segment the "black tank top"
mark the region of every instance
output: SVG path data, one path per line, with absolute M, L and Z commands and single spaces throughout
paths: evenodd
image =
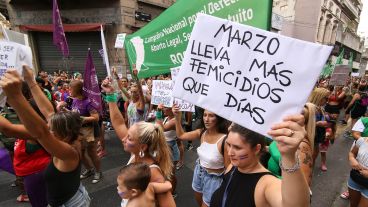
M 62 172 L 57 169 L 54 164 L 52 160 L 44 172 L 46 182 L 48 203 L 52 206 L 59 206 L 63 204 L 73 197 L 79 188 L 80 184 L 80 179 L 81 165 L 80 162 L 76 169 L 70 172 Z
M 265 175 L 273 175 L 269 172 L 256 173 L 248 174 L 242 173 L 233 167 L 231 171 L 225 175 L 224 180 L 219 188 L 213 193 L 210 204 L 211 207 L 221 207 L 226 187 L 228 184 L 227 193 L 227 197 L 225 205 L 227 207 L 256 207 L 255 203 L 254 196 L 256 186 L 260 178 Z M 234 170 L 230 183 L 229 182 L 230 177 L 233 170 Z

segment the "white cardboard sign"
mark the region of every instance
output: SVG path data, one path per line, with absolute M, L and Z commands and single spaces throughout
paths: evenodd
M 121 34 L 117 34 L 115 45 L 115 48 L 124 48 L 124 46 L 125 38 L 127 34 L 125 33 L 119 33 Z
M 180 99 L 176 98 L 174 98 L 174 104 L 176 104 L 179 108 L 180 111 L 190 112 L 194 112 L 195 110 L 195 105 Z M 171 74 L 172 80 L 175 86 L 175 81 L 177 76 L 178 76 L 180 69 L 180 67 L 175 67 L 177 68 L 171 68 Z
M 166 107 L 172 107 L 173 103 L 173 95 L 172 97 L 173 85 L 174 85 L 172 81 L 170 80 L 153 80 L 152 85 L 152 91 L 151 100 L 151 104 L 156 105 L 162 104 Z
M 333 47 L 331 47 L 298 40 L 237 23 L 203 14 L 199 14 L 190 39 L 173 92 L 174 97 L 179 98 L 206 109 L 256 132 L 266 135 L 274 123 L 280 122 L 285 115 L 300 113 Z
M 350 78 L 349 75 L 349 74 L 351 70 L 349 65 L 336 65 L 334 70 L 331 76 L 331 78 L 329 82 L 330 85 L 345 85 L 347 80 Z
M 0 41 L 0 78 L 9 68 L 16 69 L 20 75 L 21 73 L 22 75 L 22 69 L 23 65 L 27 65 L 32 68 L 33 68 L 32 59 L 32 55 L 31 48 L 14 42 L 4 41 Z M 3 92 L 2 88 L 0 88 L 0 106 L 4 106 L 6 102 L 6 97 L 4 93 Z
M 358 72 L 356 73 L 351 73 L 351 76 L 354 77 L 359 77 L 360 75 L 360 73 Z

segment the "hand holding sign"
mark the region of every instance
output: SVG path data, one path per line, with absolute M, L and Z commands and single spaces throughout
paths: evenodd
M 105 79 L 102 83 L 101 88 L 107 93 L 114 93 L 115 91 L 115 90 L 112 86 L 110 81 L 108 80 L 110 79 Z
M 12 69 L 8 69 L 6 73 L 1 77 L 0 82 L 0 86 L 8 97 L 10 96 L 12 98 L 22 96 L 22 92 L 21 90 L 22 86 L 22 82 L 21 77 L 17 71 L 18 70 Z
M 177 120 L 181 120 L 182 112 L 181 114 L 180 108 L 176 105 L 174 104 L 172 108 L 172 111 L 176 119 Z
M 22 74 L 22 71 L 23 65 L 27 65 L 31 67 L 32 69 L 32 53 L 30 47 L 25 46 L 17 43 L 5 41 L 0 41 L 0 76 L 2 76 L 8 69 L 8 68 L 17 70 L 19 74 Z M 6 97 L 1 88 L 0 91 L 0 106 L 4 106 L 6 102 Z
M 332 47 L 301 41 L 269 32 L 203 14 L 199 14 L 190 39 L 173 92 L 174 97 L 179 98 L 213 112 L 225 118 L 266 136 L 273 123 L 280 122 L 283 116 L 300 112 L 331 51 Z
M 277 143 L 278 148 L 282 156 L 290 158 L 295 158 L 295 154 L 301 142 L 306 136 L 306 132 L 304 126 L 304 116 L 299 114 L 285 117 L 282 123 L 274 124 L 271 129 L 268 133 Z
M 25 65 L 23 67 L 23 73 L 24 79 L 27 83 L 30 87 L 31 86 L 30 83 L 34 83 L 35 82 L 35 78 L 33 70 L 29 67 L 30 66 Z

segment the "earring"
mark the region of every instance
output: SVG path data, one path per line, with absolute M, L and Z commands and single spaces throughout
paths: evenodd
M 139 155 L 142 159 L 143 158 L 145 154 L 144 154 L 143 150 L 140 150 Z
M 154 157 L 158 156 L 157 155 L 157 151 L 154 151 L 152 155 Z

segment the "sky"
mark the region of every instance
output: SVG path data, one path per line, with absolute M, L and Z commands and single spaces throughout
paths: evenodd
M 361 34 L 366 37 L 368 36 L 368 0 L 362 0 L 363 4 L 363 8 L 361 14 L 360 22 L 358 28 L 358 34 Z

